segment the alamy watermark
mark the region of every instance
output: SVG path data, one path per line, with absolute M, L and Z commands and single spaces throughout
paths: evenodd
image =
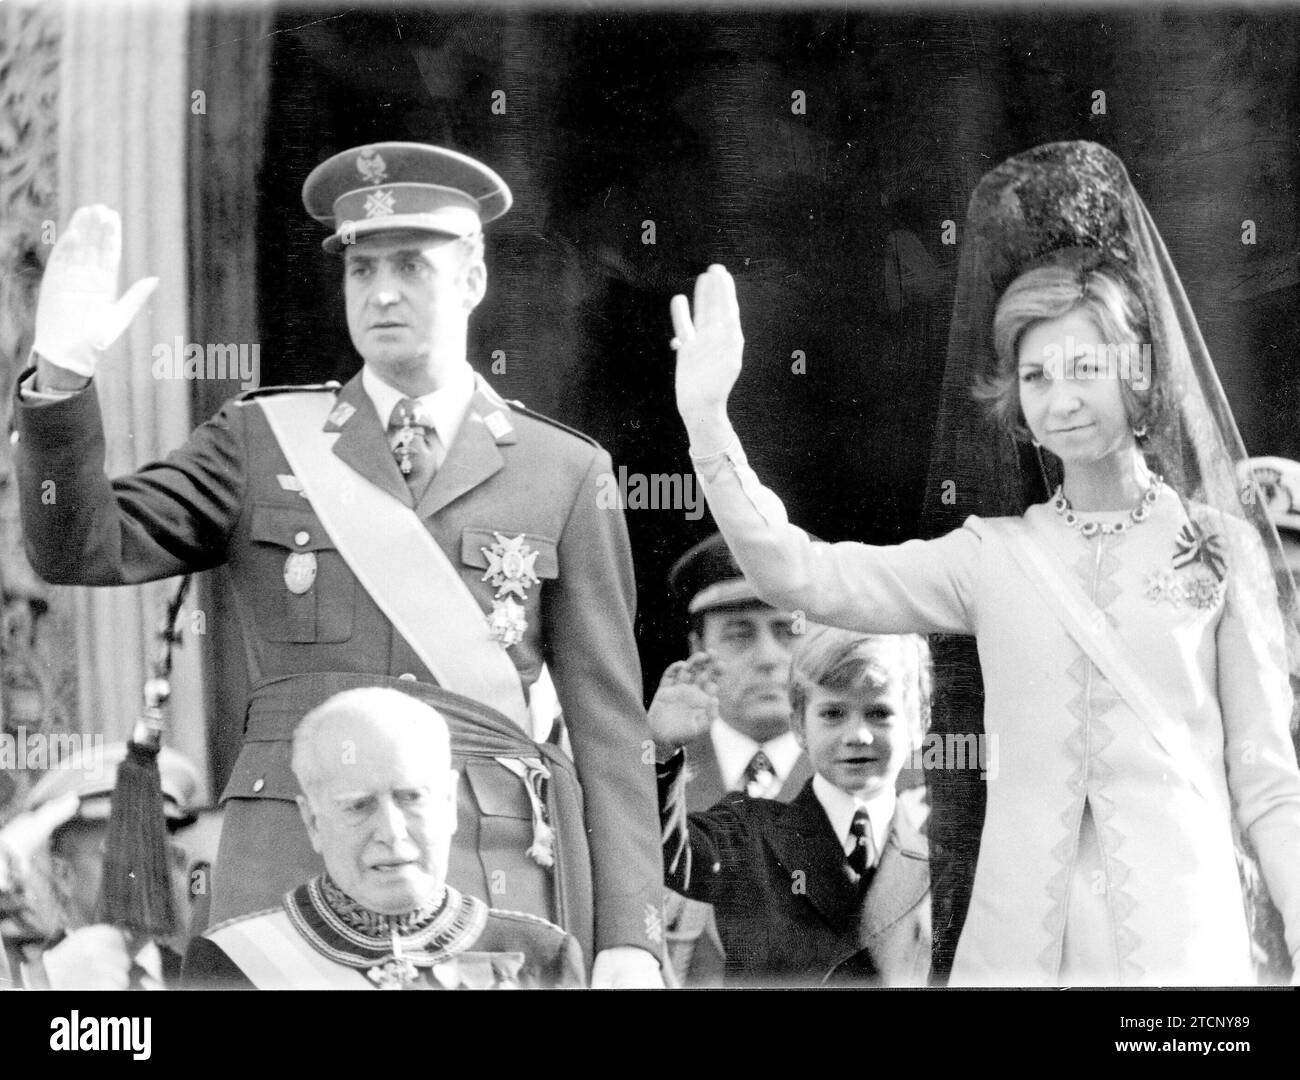
M 947 733 L 929 732 L 923 736 L 920 746 L 914 749 L 908 763 L 911 768 L 928 771 L 980 769 L 981 780 L 996 781 L 999 768 L 998 740 L 996 735 L 984 733 Z
M 61 769 L 82 771 L 89 779 L 104 775 L 104 736 L 100 734 L 30 732 L 20 725 L 14 733 L 6 732 L 0 733 L 0 770 L 38 770 Z
M 702 517 L 705 505 L 702 493 L 697 486 L 694 473 L 657 473 L 653 474 L 629 473 L 625 466 L 620 466 L 616 474 L 604 473 L 597 477 L 596 506 L 601 509 L 640 510 L 682 510 L 687 520 L 696 521 Z
M 260 344 L 209 343 L 205 346 L 195 343 L 186 343 L 177 335 L 173 344 L 161 343 L 154 346 L 152 352 L 153 362 L 151 370 L 154 379 L 215 380 L 239 380 L 242 390 L 256 389 L 260 382 Z
M 1077 344 L 1072 336 L 1066 336 L 1064 347 L 1054 343 L 1045 346 L 1043 350 L 1043 370 L 1052 379 L 1122 379 L 1138 390 L 1146 390 L 1150 385 L 1152 370 L 1152 351 L 1149 343 L 1109 343 L 1098 345 L 1089 343 Z

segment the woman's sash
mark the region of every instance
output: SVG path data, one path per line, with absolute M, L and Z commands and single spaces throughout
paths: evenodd
M 1122 648 L 1103 613 L 1074 580 L 1065 565 L 1047 551 L 1033 535 L 1028 524 L 1018 519 L 986 519 L 982 524 L 999 534 L 1015 561 L 1074 640 L 1106 678 L 1195 789 L 1214 806 L 1223 802 L 1206 764 L 1194 748 L 1188 726 L 1171 715 L 1149 684 L 1122 652 Z

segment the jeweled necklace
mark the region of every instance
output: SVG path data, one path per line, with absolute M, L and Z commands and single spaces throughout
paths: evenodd
M 1063 494 L 1063 486 L 1059 485 L 1053 495 L 1051 504 L 1056 513 L 1061 517 L 1067 527 L 1078 530 L 1086 539 L 1099 535 L 1118 535 L 1144 522 L 1149 516 L 1151 508 L 1157 500 L 1163 481 L 1162 476 L 1155 476 L 1151 484 L 1129 513 L 1129 519 L 1111 523 L 1092 520 L 1083 520 L 1073 509 L 1069 501 Z

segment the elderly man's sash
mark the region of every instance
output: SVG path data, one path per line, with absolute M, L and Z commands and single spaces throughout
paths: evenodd
M 523 951 L 471 952 L 488 923 L 488 903 L 446 886 L 446 903 L 434 914 L 393 917 L 368 911 L 321 875 L 285 895 L 282 908 L 232 920 L 206 933 L 258 989 L 325 989 L 486 988 L 518 985 L 527 957 Z
M 357 579 L 442 686 L 493 707 L 528 732 L 531 723 L 518 671 L 498 642 L 491 637 L 487 618 L 458 572 L 415 512 L 355 472 L 332 452 L 338 435 L 323 430 L 335 399 L 320 393 L 288 393 L 257 399 L 286 458 L 318 518 Z
M 209 931 L 207 936 L 221 948 L 258 989 L 375 989 L 375 984 L 360 970 L 332 961 L 313 948 L 294 928 L 287 913 L 282 909 L 252 917 L 239 919 Z

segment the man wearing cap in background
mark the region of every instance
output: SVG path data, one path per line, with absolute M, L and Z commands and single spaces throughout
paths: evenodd
M 791 801 L 813 773 L 790 728 L 788 684 L 794 630 L 792 613 L 776 610 L 758 599 L 719 533 L 687 550 L 669 572 L 669 588 L 690 619 L 690 660 L 673 664 L 665 673 L 659 694 L 668 693 L 680 670 L 692 664 L 712 662 L 718 705 L 709 732 L 686 746 L 687 800 L 689 811 L 707 810 L 731 791 L 743 791 L 753 796 Z M 669 892 L 665 910 L 669 954 L 679 978 L 687 986 L 722 985 L 723 953 L 710 906 Z
M 120 929 L 97 921 L 111 798 L 127 745 L 120 742 L 73 755 L 45 774 L 32 788 L 23 803 L 23 811 L 0 832 L 0 857 L 12 878 L 0 891 L 20 893 L 34 910 L 11 918 L 24 929 L 7 928 L 4 937 L 12 972 L 28 988 L 159 989 L 178 986 L 185 934 L 161 946 L 150 940 L 135 950 Z M 194 822 L 193 802 L 198 784 L 196 770 L 184 756 L 165 747 L 160 753 L 159 764 L 167 829 L 173 833 Z M 174 841 L 168 845 L 178 910 L 184 910 L 186 858 L 183 848 Z M 36 889 L 31 866 L 44 865 L 45 890 Z
M 719 713 L 707 735 L 686 746 L 690 783 L 687 805 L 690 811 L 708 809 L 730 791 L 743 791 L 757 797 L 791 799 L 813 774 L 789 727 L 788 684 L 791 648 L 795 634 L 792 613 L 774 609 L 757 598 L 720 534 L 715 534 L 686 552 L 669 571 L 669 586 L 676 600 L 685 607 L 690 623 L 688 642 L 692 653 L 708 652 L 715 662 Z
M 19 380 L 17 455 L 25 536 L 34 567 L 51 583 L 95 585 L 134 583 L 229 564 L 250 656 L 252 691 L 243 749 L 225 793 L 225 821 L 212 884 L 213 922 L 264 908 L 321 869 L 298 817 L 287 746 L 294 722 L 334 692 L 358 684 L 390 685 L 436 701 L 442 712 L 530 731 L 529 697 L 547 665 L 563 714 L 582 791 L 585 823 L 544 821 L 536 809 L 531 857 L 544 866 L 590 841 L 586 927 L 565 924 L 588 949 L 594 944 L 593 986 L 658 984 L 662 885 L 654 781 L 632 627 L 635 600 L 629 544 L 622 514 L 598 506 L 597 479 L 612 469 L 608 453 L 585 437 L 500 398 L 467 362 L 467 321 L 487 289 L 481 226 L 508 210 L 512 196 L 499 176 L 470 157 L 422 144 L 380 143 L 335 154 L 309 175 L 302 194 L 309 213 L 332 229 L 325 250 L 341 254 L 348 327 L 365 366 L 346 386 L 255 391 L 229 403 L 166 460 L 111 482 L 103 474 L 103 436 L 96 395 L 87 387 L 101 349 L 121 332 L 157 282 L 141 281 L 116 300 L 120 221 L 103 206 L 79 209 L 51 255 L 41 288 L 35 340 L 36 370 Z M 536 808 L 545 763 L 519 766 Z M 59 497 L 43 502 L 42 485 L 53 480 Z M 485 833 L 494 810 L 479 799 Z M 561 830 L 560 843 L 548 846 L 551 825 Z
M 1265 502 L 1265 507 L 1278 533 L 1292 578 L 1300 586 L 1300 462 L 1280 457 L 1257 457 L 1248 459 L 1244 464 L 1257 484 Z

